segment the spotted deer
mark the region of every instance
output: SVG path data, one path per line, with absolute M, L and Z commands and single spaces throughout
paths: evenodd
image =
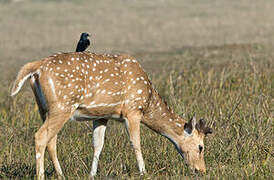
M 63 174 L 57 156 L 56 147 L 57 135 L 60 130 L 68 120 L 84 121 L 89 120 L 93 120 L 93 141 L 94 153 L 90 176 L 92 178 L 96 175 L 99 157 L 103 147 L 105 132 L 108 120 L 112 119 L 124 122 L 130 139 L 131 144 L 135 152 L 140 173 L 142 174 L 146 172 L 140 144 L 140 123 L 144 124 L 156 132 L 164 136 L 172 142 L 180 154 L 191 168 L 204 172 L 206 171 L 204 159 L 204 138 L 208 133 L 212 133 L 212 128 L 206 127 L 204 119 L 198 122 L 194 119 L 187 122 L 171 110 L 153 87 L 147 75 L 138 62 L 132 57 L 125 55 L 99 55 L 87 52 L 73 52 L 57 54 L 38 61 L 28 63 L 21 68 L 15 81 L 11 92 L 11 96 L 17 94 L 26 80 L 30 78 L 30 83 L 38 105 L 41 117 L 44 122 L 40 128 L 35 134 L 36 168 L 37 178 L 44 179 L 44 155 L 46 147 L 52 160 L 58 176 L 63 176 Z

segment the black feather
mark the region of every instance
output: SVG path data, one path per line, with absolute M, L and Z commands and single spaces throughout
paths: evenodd
M 82 33 L 79 41 L 77 45 L 76 52 L 82 52 L 86 50 L 90 44 L 90 42 L 88 38 L 89 34 L 87 33 Z

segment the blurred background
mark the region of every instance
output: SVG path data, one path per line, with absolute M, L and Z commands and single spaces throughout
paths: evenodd
M 149 1 L 145 0 L 106 0 L 100 1 L 92 0 L 88 1 L 80 0 L 0 0 L 0 36 L 1 72 L 6 69 L 5 67 L 16 64 L 21 65 L 28 61 L 35 60 L 52 54 L 58 52 L 74 51 L 81 32 L 90 32 L 92 44 L 89 51 L 113 53 L 120 52 L 134 54 L 138 53 L 161 52 L 184 50 L 184 47 L 221 45 L 228 44 L 273 43 L 274 38 L 273 34 L 274 24 L 274 1 L 264 0 L 259 1 L 255 0 L 241 0 L 237 1 L 217 0 L 199 0 L 195 1 L 179 0 L 153 0 Z

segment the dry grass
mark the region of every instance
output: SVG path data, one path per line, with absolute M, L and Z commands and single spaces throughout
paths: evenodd
M 192 2 L 179 0 L 171 1 L 160 0 L 148 1 L 129 1 L 125 0 L 109 1 L 35 1 L 27 0 L 15 3 L 7 0 L 0 3 L 1 42 L 0 47 L 0 82 L 2 86 L 0 90 L 0 179 L 21 178 L 35 178 L 34 134 L 42 124 L 29 87 L 13 99 L 8 96 L 8 88 L 19 67 L 26 62 L 47 56 L 57 51 L 73 51 L 81 31 L 87 31 L 94 35 L 95 46 L 91 49 L 98 52 L 127 52 L 136 56 L 150 75 L 154 84 L 161 94 L 175 110 L 187 119 L 195 113 L 199 117 L 204 117 L 214 129 L 214 134 L 206 138 L 206 153 L 205 158 L 208 170 L 205 175 L 192 174 L 169 142 L 143 126 L 142 131 L 142 148 L 148 173 L 143 179 L 180 179 L 184 177 L 211 179 L 219 178 L 228 179 L 234 178 L 243 179 L 271 179 L 274 172 L 274 143 L 273 105 L 274 68 L 272 47 L 274 22 L 272 9 L 274 2 L 268 1 L 243 0 L 238 2 L 205 0 Z M 84 123 L 68 122 L 60 133 L 58 143 L 58 155 L 65 175 L 70 179 L 81 179 L 89 173 L 93 151 L 91 147 L 92 134 Z M 107 130 L 106 141 L 99 165 L 98 177 L 102 179 L 112 177 L 122 179 L 139 178 L 135 157 L 122 124 L 111 122 Z M 52 163 L 46 158 L 46 173 L 48 178 L 55 179 L 55 174 Z

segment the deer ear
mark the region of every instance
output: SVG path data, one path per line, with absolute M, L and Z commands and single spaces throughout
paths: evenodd
M 195 128 L 197 129 L 199 133 L 204 133 L 205 135 L 210 134 L 213 132 L 212 128 L 206 126 L 206 123 L 204 119 L 200 119 L 198 124 L 196 124 Z
M 198 123 L 197 123 L 195 127 L 199 132 L 203 132 L 205 128 L 205 124 L 206 124 L 204 119 L 200 119 Z
M 191 135 L 194 128 L 196 124 L 196 120 L 195 116 L 187 123 L 185 123 L 184 128 L 184 133 L 188 136 L 190 136 Z
M 204 134 L 207 135 L 208 134 L 212 134 L 213 133 L 213 129 L 208 127 L 207 126 L 204 130 Z

